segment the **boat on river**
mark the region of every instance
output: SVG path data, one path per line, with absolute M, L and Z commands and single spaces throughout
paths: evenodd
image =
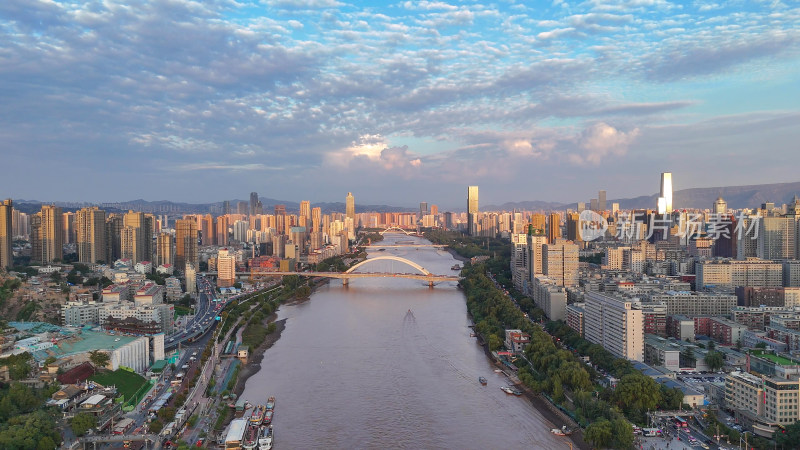
M 261 434 L 258 440 L 258 446 L 259 450 L 268 450 L 272 449 L 273 445 L 274 433 L 272 426 L 266 426 L 262 427 Z
M 572 434 L 572 430 L 570 429 L 565 425 L 561 427 L 563 428 L 554 428 L 550 430 L 552 434 L 559 436 L 568 436 Z
M 248 427 L 245 433 L 245 437 L 242 443 L 242 448 L 247 450 L 254 449 L 258 446 L 258 442 L 260 433 L 260 429 L 258 425 L 256 425 L 251 422 Z
M 250 417 L 250 421 L 251 423 L 256 425 L 260 425 L 263 419 L 264 415 L 265 408 L 264 405 L 258 405 L 252 413 Z
M 512 395 L 521 396 L 522 392 L 515 388 L 510 386 L 502 386 L 501 389 L 502 390 L 506 393 Z
M 264 415 L 263 423 L 267 425 L 271 424 L 273 416 L 274 410 L 269 410 L 271 411 L 267 411 Z
M 273 410 L 275 406 L 275 398 L 274 396 L 270 396 L 266 404 L 266 410 L 269 411 Z
M 486 378 L 482 376 L 481 375 L 478 379 L 481 385 L 487 385 L 487 381 L 488 382 Z

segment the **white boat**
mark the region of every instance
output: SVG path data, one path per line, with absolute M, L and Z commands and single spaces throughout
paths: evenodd
M 261 434 L 258 440 L 258 446 L 259 450 L 268 450 L 272 449 L 273 445 L 274 433 L 272 426 L 264 427 L 263 426 Z

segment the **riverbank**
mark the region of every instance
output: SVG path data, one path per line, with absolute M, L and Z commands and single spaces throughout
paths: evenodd
M 233 392 L 239 397 L 244 390 L 247 380 L 261 369 L 261 363 L 267 350 L 273 346 L 277 342 L 286 326 L 286 319 L 277 320 L 277 314 L 273 313 L 267 318 L 266 323 L 275 322 L 276 328 L 274 332 L 267 335 L 263 343 L 256 349 L 250 349 L 250 353 L 247 364 L 243 365 L 239 373 Z
M 478 345 L 481 345 L 487 358 L 506 375 L 516 388 L 523 392 L 523 395 L 542 416 L 552 428 L 561 428 L 563 425 L 576 431 L 569 436 L 565 436 L 564 439 L 571 441 L 574 448 L 578 448 L 584 450 L 591 450 L 592 446 L 585 442 L 583 438 L 583 430 L 570 418 L 560 411 L 546 399 L 526 386 L 514 375 L 508 375 L 512 371 L 495 358 L 485 341 L 480 336 L 476 337 Z M 471 322 L 473 318 L 468 314 Z

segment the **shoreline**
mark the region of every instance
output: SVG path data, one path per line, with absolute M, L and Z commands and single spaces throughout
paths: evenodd
M 287 319 L 276 320 L 278 315 L 274 312 L 266 320 L 267 324 L 274 321 L 276 325 L 276 330 L 272 333 L 266 336 L 265 341 L 256 349 L 252 351 L 247 363 L 242 365 L 238 375 L 236 383 L 232 392 L 239 398 L 243 392 L 249 378 L 259 372 L 261 368 L 261 363 L 267 350 L 273 346 L 277 342 L 286 326 Z
M 593 448 L 583 440 L 583 430 L 570 418 L 560 411 L 546 399 L 536 393 L 519 381 L 515 374 L 509 375 L 510 370 L 501 363 L 495 359 L 488 347 L 488 345 L 480 336 L 476 336 L 476 343 L 482 347 L 487 358 L 494 366 L 502 370 L 505 375 L 509 378 L 509 382 L 524 393 L 523 395 L 552 428 L 559 428 L 563 425 L 576 430 L 570 436 L 562 436 L 565 440 L 569 440 L 576 449 L 589 450 Z M 470 320 L 474 324 L 471 314 L 467 313 Z

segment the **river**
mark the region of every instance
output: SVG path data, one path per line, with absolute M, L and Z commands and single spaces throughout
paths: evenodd
M 464 295 L 453 282 L 441 283 L 431 289 L 423 281 L 391 278 L 351 279 L 349 287 L 336 280 L 317 289 L 308 302 L 280 307 L 278 319 L 287 319 L 281 338 L 265 352 L 260 371 L 248 379 L 242 397 L 255 404 L 264 403 L 271 394 L 276 397 L 274 422 L 276 449 L 352 448 L 458 448 L 462 449 L 511 448 L 569 448 L 567 441 L 549 433 L 550 424 L 522 397 L 509 396 L 499 389 L 508 382 L 504 375 L 495 373 L 482 349 L 471 336 Z M 369 258 L 392 255 L 412 260 L 435 274 L 455 274 L 450 267 L 458 262 L 446 251 L 429 248 L 380 250 L 373 246 L 369 251 Z M 414 269 L 399 262 L 377 261 L 360 269 L 365 272 L 389 271 L 410 274 Z M 387 234 L 382 244 L 407 243 L 426 244 L 426 240 L 401 234 Z M 488 386 L 478 384 L 479 375 L 488 378 Z

